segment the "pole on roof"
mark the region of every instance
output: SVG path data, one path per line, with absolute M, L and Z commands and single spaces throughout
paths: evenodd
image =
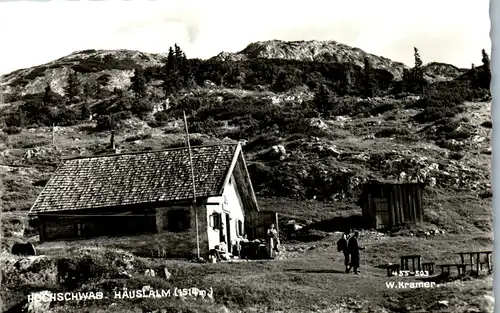
M 55 125 L 56 124 L 52 123 L 52 145 L 54 146 L 56 145 L 55 140 Z
M 196 196 L 195 177 L 193 164 L 189 136 L 187 121 L 185 112 L 183 110 L 183 114 L 185 126 L 187 141 L 189 156 L 189 160 L 191 172 L 192 179 L 193 197 L 193 202 L 195 214 L 196 236 L 197 250 L 197 254 L 198 260 L 200 257 L 199 233 L 198 222 L 198 212 L 196 202 Z

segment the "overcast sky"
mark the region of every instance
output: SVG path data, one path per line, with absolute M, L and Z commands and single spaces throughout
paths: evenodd
M 171 45 L 178 43 L 188 57 L 208 58 L 222 51 L 235 52 L 243 49 L 250 42 L 275 39 L 288 40 L 333 40 L 362 49 L 368 52 L 413 65 L 413 46 L 418 48 L 424 63 L 434 61 L 450 63 L 460 67 L 470 67 L 472 63 L 481 64 L 481 49 L 485 48 L 489 54 L 491 47 L 490 37 L 489 0 L 312 0 L 302 1 L 258 0 L 247 1 L 229 0 L 198 0 L 108 1 L 60 1 L 36 2 L 24 1 L 0 2 L 0 29 L 2 41 L 0 52 L 0 73 L 4 74 L 15 70 L 45 63 L 79 50 L 92 49 L 129 49 L 159 53 L 166 52 Z

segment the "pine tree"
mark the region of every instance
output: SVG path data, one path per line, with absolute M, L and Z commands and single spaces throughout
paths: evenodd
M 377 86 L 374 75 L 375 77 L 374 69 L 368 57 L 365 57 L 364 62 L 363 76 L 362 87 L 362 95 L 367 98 L 376 96 L 377 94 Z
M 25 125 L 25 120 L 26 120 L 24 112 L 21 107 L 20 107 L 18 111 L 18 117 L 19 123 L 18 121 L 19 127 L 23 128 Z
M 132 82 L 131 88 L 134 92 L 137 98 L 138 97 L 144 97 L 146 96 L 147 88 L 147 83 L 146 79 L 144 75 L 144 71 L 142 68 L 138 67 L 134 70 L 134 75 L 131 80 Z
M 176 52 L 178 53 L 178 51 L 174 51 L 174 49 L 170 46 L 165 67 L 165 71 L 164 88 L 167 93 L 172 93 L 176 91 L 181 87 L 179 74 L 179 65 L 177 57 Z M 181 49 L 176 45 L 175 45 L 176 49 Z
M 328 115 L 331 108 L 332 98 L 333 100 L 333 95 L 329 88 L 322 84 L 315 93 L 313 101 L 317 110 L 323 114 Z
M 87 104 L 89 103 L 86 103 L 82 106 L 81 111 L 81 118 L 82 120 L 86 120 L 89 119 L 92 113 L 89 105 Z
M 83 91 L 85 102 L 88 103 L 90 99 L 95 97 L 98 91 L 97 83 L 94 81 L 89 81 L 91 82 L 86 82 L 83 86 Z
M 423 66 L 423 63 L 421 59 L 417 48 L 415 46 L 414 48 L 415 66 L 414 66 L 412 75 L 413 77 L 414 82 L 414 86 L 417 92 L 422 91 L 422 95 L 424 92 L 425 82 Z
M 471 86 L 473 89 L 477 89 L 478 87 L 478 73 L 477 69 L 474 64 L 475 63 L 472 63 L 470 72 L 469 73 L 470 82 Z
M 57 101 L 54 93 L 51 88 L 50 84 L 46 86 L 44 95 L 42 100 L 45 106 L 52 106 L 57 104 Z
M 352 93 L 353 81 L 353 76 L 352 76 L 354 69 L 352 65 L 353 64 L 348 63 L 342 65 L 342 74 L 341 79 L 337 82 L 338 88 L 338 93 L 343 96 L 347 95 Z
M 404 88 L 407 91 L 411 92 L 424 93 L 424 88 L 427 83 L 425 79 L 424 74 L 423 63 L 421 59 L 417 48 L 414 46 L 414 53 L 415 63 L 414 67 L 410 70 L 406 70 L 403 72 Z
M 485 89 L 490 90 L 491 78 L 491 74 L 490 59 L 488 55 L 484 49 L 482 51 L 482 63 L 483 63 L 479 79 L 479 83 L 480 87 Z
M 74 103 L 72 102 L 77 99 L 74 98 L 80 97 L 81 89 L 77 74 L 74 70 L 68 76 L 67 80 L 67 84 L 65 92 L 67 99 L 69 103 Z

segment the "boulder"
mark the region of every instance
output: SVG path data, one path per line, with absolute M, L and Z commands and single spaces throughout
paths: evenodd
M 286 154 L 286 150 L 284 146 L 282 145 L 275 145 L 270 148 L 270 155 L 279 159 L 279 160 L 283 160 L 286 159 L 287 155 Z
M 36 250 L 33 244 L 28 242 L 28 243 L 23 244 L 21 243 L 17 243 L 13 245 L 12 250 L 12 254 L 17 255 L 24 255 L 35 256 L 36 254 Z
M 29 297 L 28 303 L 26 304 L 24 308 L 24 312 L 31 313 L 41 313 L 48 312 L 51 302 L 51 298 L 52 292 L 45 290 L 43 291 L 31 293 Z

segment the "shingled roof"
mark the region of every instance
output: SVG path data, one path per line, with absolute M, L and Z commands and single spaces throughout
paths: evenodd
M 193 195 L 192 186 L 192 178 L 187 147 L 167 150 L 80 158 L 67 160 L 58 168 L 47 184 L 30 210 L 30 214 L 49 212 L 120 206 L 125 205 L 191 199 Z M 192 147 L 192 156 L 195 178 L 196 193 L 198 197 L 206 197 L 220 195 L 226 176 L 237 151 L 238 144 L 222 144 L 218 145 Z

